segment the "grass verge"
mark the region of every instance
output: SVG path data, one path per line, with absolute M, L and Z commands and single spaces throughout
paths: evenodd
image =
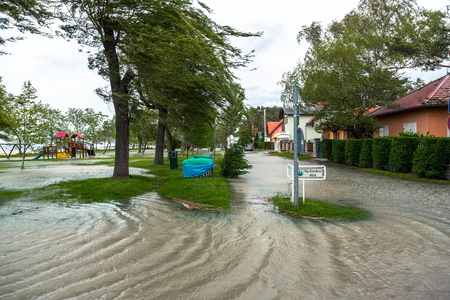
M 274 152 L 269 152 L 270 156 L 271 155 L 282 157 L 293 159 L 294 159 L 294 154 L 292 153 L 280 152 L 282 153 Z M 299 156 L 298 159 L 302 160 L 311 159 L 314 157 L 308 156 Z
M 230 208 L 231 202 L 231 195 L 229 189 L 229 185 L 225 177 L 220 176 L 220 166 L 218 162 L 215 168 L 213 177 L 203 178 L 183 178 L 183 172 L 181 167 L 182 159 L 179 158 L 179 169 L 170 170 L 168 165 L 156 166 L 149 166 L 150 173 L 156 175 L 159 181 L 156 191 L 163 197 L 182 203 L 187 208 L 210 210 L 226 210 Z M 133 166 L 141 164 L 143 162 L 136 162 Z
M 278 195 L 268 199 L 277 206 L 280 213 L 293 217 L 314 220 L 344 220 L 353 221 L 365 219 L 370 217 L 370 213 L 367 211 L 360 208 L 347 206 L 342 206 L 322 201 L 307 199 L 305 199 L 305 203 L 300 203 L 298 208 L 293 206 L 289 197 L 285 197 Z
M 171 171 L 167 160 L 164 165 L 153 166 L 153 160 L 145 159 L 134 159 L 130 160 L 129 166 L 145 169 L 155 177 L 133 175 L 128 178 L 115 179 L 109 178 L 94 178 L 90 179 L 59 182 L 45 187 L 22 191 L 0 191 L 0 202 L 18 198 L 75 203 L 109 202 L 113 201 L 126 202 L 132 198 L 148 192 L 156 191 L 163 197 L 180 203 L 185 207 L 189 209 L 216 210 L 226 210 L 230 208 L 231 202 L 231 196 L 226 178 L 220 176 L 220 167 L 218 163 L 214 171 L 214 176 L 210 178 L 183 178 L 182 164 L 183 158 L 179 158 L 179 168 Z M 102 164 L 109 162 L 98 162 Z
M 97 178 L 83 180 L 65 181 L 61 182 L 37 189 L 38 200 L 55 200 L 61 202 L 76 202 L 81 203 L 104 202 L 118 201 L 120 202 L 127 201 L 131 198 L 154 190 L 155 178 L 143 176 L 134 175 L 127 179 Z

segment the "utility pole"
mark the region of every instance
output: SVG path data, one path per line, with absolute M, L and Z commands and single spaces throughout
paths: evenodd
M 294 84 L 293 96 L 294 122 L 294 157 L 293 174 L 294 196 L 293 194 L 294 203 L 294 207 L 299 207 L 299 202 L 298 195 L 299 197 L 298 182 L 298 160 L 299 152 L 298 154 L 299 149 L 298 145 L 299 141 L 299 133 L 298 129 L 299 123 L 299 116 L 298 93 L 298 86 L 296 81 Z
M 264 107 L 264 141 L 266 141 L 267 134 L 267 130 L 266 115 L 266 110 Z

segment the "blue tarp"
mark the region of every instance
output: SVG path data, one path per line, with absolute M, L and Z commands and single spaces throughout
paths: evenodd
M 213 168 L 214 164 L 215 163 L 208 163 L 206 164 L 184 164 L 182 165 L 183 169 L 183 177 L 186 178 L 192 178 L 194 177 L 201 176 L 207 173 Z

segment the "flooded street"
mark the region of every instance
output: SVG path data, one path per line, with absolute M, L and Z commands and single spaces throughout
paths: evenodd
M 267 197 L 288 192 L 286 166 L 291 160 L 256 152 L 245 155 L 253 167 L 249 173 L 230 181 L 234 200 L 230 212 L 206 212 L 181 210 L 178 204 L 161 199 L 156 193 L 145 194 L 126 204 L 107 204 L 67 205 L 55 203 L 9 201 L 0 206 L 0 299 L 289 299 L 450 299 L 450 186 L 407 181 L 368 174 L 337 166 L 327 166 L 327 180 L 306 183 L 306 197 L 347 205 L 354 205 L 368 210 L 373 214 L 369 220 L 351 223 L 298 220 L 278 215 L 267 202 Z M 8 182 L 9 170 L 0 174 L 0 188 L 11 186 Z M 20 210 L 20 214 L 11 213 Z

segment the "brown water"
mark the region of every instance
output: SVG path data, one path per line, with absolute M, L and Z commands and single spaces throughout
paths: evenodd
M 301 299 L 450 299 L 450 215 L 449 204 L 450 186 L 416 183 L 366 174 L 339 167 L 327 166 L 327 181 L 307 182 L 306 197 L 325 199 L 338 203 L 356 205 L 370 210 L 374 215 L 370 220 L 353 223 L 297 220 L 277 215 L 266 201 L 268 196 L 287 192 L 286 160 L 259 153 L 248 153 L 247 158 L 254 167 L 250 173 L 231 181 L 234 198 L 234 204 L 230 212 L 212 212 L 186 211 L 152 193 L 135 198 L 128 204 L 63 205 L 54 203 L 8 201 L 0 207 L 0 299 Z

